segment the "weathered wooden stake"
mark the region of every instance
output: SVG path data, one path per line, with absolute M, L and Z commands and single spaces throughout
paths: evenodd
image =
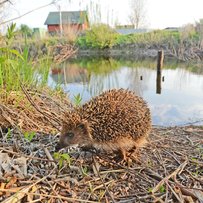
M 161 82 L 162 70 L 164 57 L 164 53 L 163 50 L 159 50 L 158 52 L 157 59 L 157 71 L 156 86 L 156 92 L 157 94 L 161 94 Z
M 158 52 L 157 59 L 157 73 L 161 73 L 161 72 L 163 65 L 164 55 L 164 51 L 163 50 L 159 50 Z

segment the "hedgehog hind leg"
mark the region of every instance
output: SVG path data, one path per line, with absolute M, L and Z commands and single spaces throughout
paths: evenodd
M 135 147 L 133 148 L 129 151 L 129 156 L 132 161 L 136 161 L 135 162 L 140 164 L 141 162 L 140 156 L 140 152 L 139 148 Z
M 141 155 L 140 152 L 140 148 L 144 147 L 148 142 L 147 140 L 147 136 L 142 136 L 136 140 L 134 144 L 134 147 L 130 149 L 132 150 L 129 151 L 130 154 L 129 155 L 131 159 L 138 163 L 141 163 L 140 156 Z
M 132 164 L 133 160 L 139 163 L 140 163 L 139 159 L 133 155 L 132 157 L 130 153 L 129 155 L 129 151 L 122 148 L 120 150 L 119 148 L 118 154 L 119 152 L 119 156 L 120 160 L 119 158 L 119 163 L 128 167 L 130 167 Z

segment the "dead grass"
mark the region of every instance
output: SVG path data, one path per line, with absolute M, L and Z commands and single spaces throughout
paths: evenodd
M 64 93 L 57 91 L 53 91 L 49 89 L 34 90 L 28 89 L 27 91 L 24 87 L 24 91 L 18 91 L 8 92 L 1 90 L 0 103 L 0 126 L 3 128 L 18 128 L 23 131 L 34 132 L 52 133 L 59 129 L 61 124 L 61 119 L 66 111 L 71 105 L 67 97 Z

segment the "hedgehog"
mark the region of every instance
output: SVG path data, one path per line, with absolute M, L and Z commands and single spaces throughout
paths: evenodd
M 151 128 L 151 117 L 149 108 L 144 100 L 131 91 L 123 89 L 113 89 L 104 92 L 93 98 L 88 102 L 66 113 L 64 118 L 59 142 L 56 148 L 58 150 L 65 147 L 77 144 L 81 147 L 92 148 L 109 152 L 117 152 L 122 160 L 126 160 L 126 153 L 131 150 L 140 148 L 145 144 Z

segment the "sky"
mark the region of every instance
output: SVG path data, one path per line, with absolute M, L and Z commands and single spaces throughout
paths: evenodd
M 185 25 L 189 23 L 194 23 L 203 17 L 203 0 L 145 0 L 146 2 L 145 11 L 146 9 L 146 27 L 154 29 L 162 29 L 168 27 L 177 27 Z M 130 11 L 129 0 L 61 0 L 55 5 L 51 5 L 39 10 L 33 12 L 17 20 L 16 21 L 17 25 L 26 24 L 31 27 L 45 27 L 44 23 L 49 12 L 52 11 L 58 11 L 60 5 L 62 11 L 75 10 L 83 10 L 87 8 L 87 4 L 90 9 L 90 1 L 94 2 L 94 6 L 97 3 L 101 5 L 101 17 L 103 23 L 107 23 L 114 24 L 115 21 L 120 24 L 129 24 L 129 15 Z M 13 18 L 23 14 L 36 8 L 48 4 L 53 0 L 35 0 L 31 1 L 27 0 L 14 0 L 14 4 L 9 8 L 8 12 L 7 19 Z

